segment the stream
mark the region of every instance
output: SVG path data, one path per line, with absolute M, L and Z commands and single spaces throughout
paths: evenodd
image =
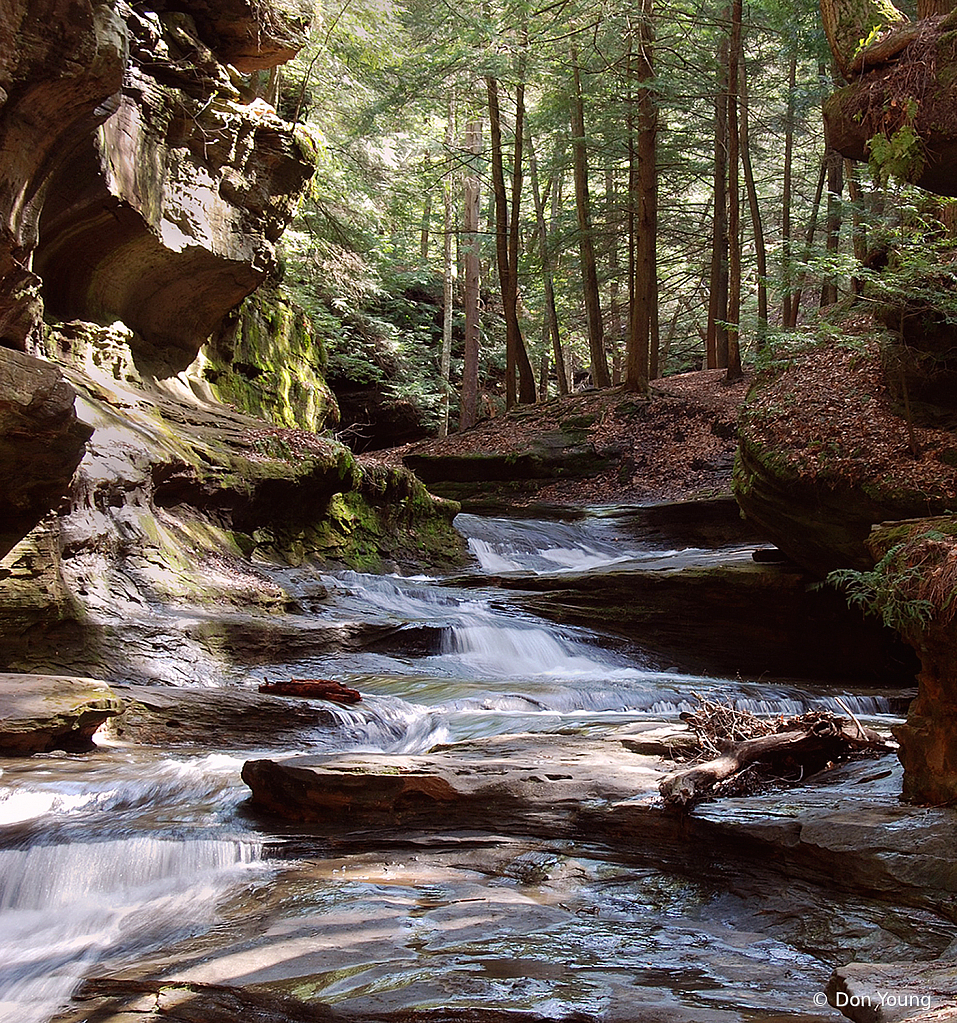
M 877 955 L 900 960 L 938 955 L 956 936 L 945 926 L 928 923 L 919 937 L 888 924 L 884 907 L 848 898 L 837 915 L 829 901 L 795 885 L 785 898 L 773 885 L 732 891 L 709 878 L 689 879 L 608 859 L 591 849 L 498 839 L 479 847 L 396 848 L 387 852 L 326 847 L 270 826 L 250 813 L 239 774 L 243 761 L 272 751 L 164 750 L 105 743 L 86 756 L 57 753 L 4 762 L 0 786 L 0 1022 L 45 1023 L 58 1015 L 83 977 L 187 968 L 198 981 L 227 974 L 235 983 L 265 983 L 296 998 L 319 999 L 350 1015 L 400 1013 L 411 1008 L 493 1007 L 532 1010 L 555 1019 L 581 1012 L 608 1020 L 640 1019 L 713 1020 L 829 1019 L 812 1003 L 836 963 Z M 837 696 L 861 717 L 888 719 L 884 697 L 767 680 L 760 683 L 685 675 L 653 664 L 640 649 L 587 631 L 549 625 L 520 609 L 509 592 L 472 582 L 341 573 L 321 573 L 328 597 L 309 606 L 319 618 L 353 617 L 401 626 L 391 647 L 255 667 L 246 684 L 279 677 L 333 677 L 364 692 L 361 705 L 335 709 L 336 722 L 298 752 L 355 751 L 424 752 L 438 745 L 511 732 L 596 733 L 640 720 L 668 719 L 693 705 L 696 692 L 757 712 L 792 714 L 816 705 L 838 709 Z M 456 522 L 483 573 L 517 575 L 657 567 L 751 558 L 751 547 L 673 549 L 630 531 L 627 519 L 596 515 L 568 523 L 461 517 Z M 301 965 L 280 977 L 258 973 L 267 945 Z M 286 587 L 315 585 L 314 570 L 283 571 Z

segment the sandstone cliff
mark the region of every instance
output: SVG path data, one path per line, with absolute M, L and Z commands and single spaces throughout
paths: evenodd
M 434 500 L 408 471 L 359 463 L 343 446 L 317 433 L 337 421 L 336 403 L 323 379 L 324 351 L 304 315 L 272 291 L 246 300 L 276 267 L 276 244 L 311 177 L 313 146 L 307 131 L 284 122 L 256 92 L 257 72 L 289 60 L 306 41 L 313 4 L 292 0 L 124 4 L 53 1 L 5 6 L 0 14 L 0 464 L 3 473 L 0 582 L 0 662 L 15 669 L 50 668 L 156 681 L 220 681 L 232 666 L 294 641 L 309 649 L 356 641 L 349 628 L 325 631 L 277 619 L 323 589 L 310 576 L 290 587 L 283 567 L 324 560 L 370 568 L 458 558 L 462 542 L 450 528 L 454 505 Z

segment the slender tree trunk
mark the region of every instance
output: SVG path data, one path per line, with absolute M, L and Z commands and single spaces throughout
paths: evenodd
M 521 401 L 534 403 L 535 393 L 534 380 L 525 349 L 517 313 L 517 272 L 511 261 L 512 239 L 509 223 L 509 207 L 504 174 L 501 122 L 497 80 L 489 75 L 486 79 L 490 127 L 492 180 L 495 203 L 495 228 L 497 263 L 506 327 L 506 407 L 511 408 L 516 402 L 516 367 L 522 376 Z M 520 167 L 513 171 L 513 195 L 515 174 L 519 175 L 518 190 L 521 186 Z M 531 380 L 531 395 L 527 393 L 527 380 Z M 517 211 L 513 211 L 511 220 L 514 224 Z M 522 150 L 519 143 L 517 147 L 519 158 Z M 517 233 L 515 250 L 517 256 Z
M 568 386 L 556 307 L 554 291 L 552 263 L 543 201 L 540 188 L 537 162 L 532 138 L 529 134 L 527 142 L 531 183 L 541 253 L 545 299 L 544 338 L 551 343 L 560 394 L 564 395 L 568 393 Z
M 425 191 L 422 216 L 420 224 L 420 259 L 423 264 L 428 263 L 430 243 L 430 225 L 432 209 L 432 189 L 430 188 Z M 431 169 L 431 161 L 426 157 L 424 169 L 427 175 Z
M 516 109 L 513 156 L 512 195 L 509 225 L 509 243 L 508 250 L 510 289 L 509 299 L 515 337 L 515 351 L 519 374 L 519 401 L 524 404 L 534 404 L 536 400 L 536 379 L 530 363 L 519 320 L 518 279 L 518 264 L 520 241 L 520 214 L 523 179 L 524 107 L 524 65 L 523 75 L 516 87 Z
M 610 350 L 612 363 L 611 370 L 612 385 L 617 385 L 621 383 L 622 358 L 621 353 L 624 330 L 620 298 L 620 268 L 618 227 L 615 214 L 616 201 L 614 165 L 607 163 L 605 167 L 605 228 L 608 240 L 608 252 L 609 330 L 606 336 L 606 350 Z
M 854 255 L 857 262 L 863 264 L 867 254 L 867 222 L 863 215 L 863 194 L 861 190 L 855 163 L 849 159 L 845 159 L 844 164 L 845 175 L 848 183 L 848 190 L 852 205 L 852 242 Z M 851 279 L 852 294 L 859 296 L 863 293 L 862 281 L 856 276 Z
M 789 63 L 787 105 L 785 121 L 785 137 L 783 179 L 782 224 L 782 277 L 784 284 L 781 319 L 782 326 L 789 328 L 795 318 L 792 313 L 793 299 L 792 289 L 791 232 L 792 179 L 793 165 L 793 151 L 797 55 L 795 49 L 791 54 Z
M 548 400 L 548 387 L 550 363 L 547 348 L 544 348 L 540 357 L 538 395 L 539 401 L 544 402 Z M 545 340 L 548 340 L 547 335 Z
M 447 436 L 449 423 L 450 381 L 454 283 L 456 267 L 453 250 L 454 231 L 453 212 L 453 184 L 452 151 L 455 132 L 455 116 L 454 94 L 450 91 L 448 96 L 445 141 L 447 164 L 443 179 L 444 246 L 443 251 L 443 328 L 440 370 L 443 386 L 441 414 L 439 426 L 439 437 Z
M 826 252 L 835 254 L 839 251 L 842 222 L 841 203 L 841 195 L 843 191 L 843 160 L 839 153 L 830 149 L 825 156 L 827 170 Z M 839 297 L 837 281 L 832 277 L 825 281 L 822 286 L 820 303 L 822 307 L 836 303 Z
M 589 338 L 589 347 L 593 381 L 598 388 L 610 387 L 610 379 L 604 346 L 603 327 L 593 237 L 588 186 L 588 175 L 583 96 L 577 53 L 573 45 L 571 50 L 574 90 L 571 105 L 571 125 L 577 213 L 579 226 L 579 244 L 582 266 L 583 294 Z
M 740 141 L 742 164 L 747 192 L 755 247 L 755 255 L 758 278 L 757 288 L 758 310 L 758 321 L 757 342 L 759 349 L 765 345 L 768 324 L 767 255 L 763 224 L 750 151 L 749 109 L 746 66 L 742 50 L 740 69 Z
M 814 238 L 825 183 L 827 166 L 826 159 L 822 157 L 816 190 L 806 231 L 804 253 L 804 263 L 809 257 Z M 796 327 L 799 315 L 805 275 L 803 273 L 798 280 L 792 296 L 791 319 L 787 326 L 792 329 Z
M 729 47 L 727 38 L 723 37 L 719 47 L 719 74 L 715 99 L 715 120 L 713 188 L 714 208 L 706 350 L 707 368 L 723 368 L 727 366 L 727 330 L 724 326 L 728 318 L 728 245 L 727 200 L 728 134 L 727 128 L 728 72 Z
M 654 323 L 657 300 L 657 271 L 656 248 L 657 224 L 657 112 L 653 94 L 653 0 L 643 0 L 637 35 L 637 50 L 629 64 L 639 84 L 637 95 L 638 118 L 637 145 L 637 176 L 638 218 L 634 229 L 635 245 L 633 299 L 630 317 L 630 333 L 626 364 L 625 387 L 630 390 L 645 391 L 653 371 L 657 372 L 657 352 L 652 358 L 653 340 L 657 333 Z
M 657 277 L 657 266 L 655 266 L 654 278 L 651 283 L 652 289 L 650 313 L 649 364 L 649 380 L 659 379 L 660 371 L 660 331 L 659 308 L 659 289 Z
M 474 425 L 478 418 L 478 370 L 480 343 L 479 301 L 480 295 L 480 247 L 478 234 L 480 210 L 480 181 L 477 168 L 472 163 L 465 176 L 463 229 L 465 242 L 464 278 L 465 338 L 460 417 L 460 429 L 465 429 Z M 474 119 L 468 125 L 466 135 L 466 147 L 475 161 L 482 153 L 482 122 Z
M 742 245 L 740 221 L 740 189 L 739 176 L 740 144 L 738 107 L 742 17 L 742 0 L 733 0 L 731 35 L 729 51 L 728 96 L 729 141 L 728 163 L 729 181 L 728 189 L 729 203 L 728 229 L 729 243 L 728 330 L 728 353 L 726 382 L 731 383 L 738 381 L 743 377 L 740 350 L 740 316 L 742 281 Z

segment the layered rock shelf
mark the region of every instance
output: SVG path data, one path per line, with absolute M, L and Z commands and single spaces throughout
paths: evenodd
M 2 673 L 0 677 L 0 754 L 6 756 L 48 752 L 55 749 L 85 753 L 93 748 L 93 735 L 106 720 L 121 713 L 125 707 L 123 701 L 103 682 L 92 679 Z

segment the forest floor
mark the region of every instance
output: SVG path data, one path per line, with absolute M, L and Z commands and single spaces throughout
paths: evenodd
M 730 386 L 724 382 L 725 370 L 706 370 L 672 376 L 655 381 L 647 398 L 619 388 L 583 391 L 531 406 L 520 406 L 503 415 L 485 419 L 472 428 L 443 439 L 431 439 L 376 453 L 374 457 L 396 463 L 409 453 L 434 457 L 485 454 L 519 455 L 527 451 L 553 448 L 565 436 L 569 445 L 588 445 L 612 467 L 586 478 L 544 480 L 528 501 L 565 505 L 663 502 L 729 494 L 735 448 L 738 413 L 748 389 L 749 377 Z
M 487 419 L 468 430 L 375 454 L 396 463 L 409 453 L 437 458 L 481 453 L 513 455 L 582 445 L 604 463 L 596 475 L 540 480 L 524 498 L 513 493 L 514 504 L 537 502 L 560 505 L 652 503 L 729 495 L 741 410 L 754 377 L 749 374 L 734 386 L 724 383 L 725 370 L 703 370 L 655 380 L 647 398 L 617 388 L 579 392 Z M 957 432 L 951 422 L 932 421 L 916 412 L 910 427 L 887 388 L 878 344 L 820 346 L 793 361 L 750 396 L 746 410 L 748 436 L 811 485 L 903 491 L 936 499 L 957 496 Z

